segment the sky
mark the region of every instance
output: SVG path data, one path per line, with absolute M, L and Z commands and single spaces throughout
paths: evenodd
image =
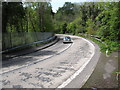
M 65 2 L 72 2 L 72 3 L 76 2 L 80 2 L 80 0 L 51 0 L 51 3 L 53 12 L 55 12 L 59 9 L 58 8 L 63 6 Z M 85 1 L 87 0 L 83 0 L 81 1 Z
M 95 1 L 93 0 L 51 0 L 51 3 L 53 12 L 55 12 L 59 9 L 58 8 L 63 6 L 65 2 L 70 2 L 75 3 L 86 2 Z
M 82 2 L 104 2 L 113 1 L 117 1 L 118 2 L 120 0 L 51 0 L 51 3 L 53 12 L 57 12 L 58 8 L 63 6 L 65 2 L 79 3 Z
M 100 1 L 104 2 L 113 1 L 117 1 L 118 2 L 120 0 L 8 0 L 6 1 L 11 1 L 16 2 L 17 1 L 30 2 L 46 2 L 47 1 L 51 3 L 53 12 L 57 12 L 58 8 L 63 6 L 65 2 L 77 3 L 84 2 L 102 2 Z M 5 1 L 7 0 L 4 0 Z M 3 0 L 2 0 L 2 1 L 3 1 Z

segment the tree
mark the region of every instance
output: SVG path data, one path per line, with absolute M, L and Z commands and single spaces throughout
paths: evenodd
M 66 33 L 67 29 L 67 23 L 65 22 L 62 27 L 63 33 L 64 35 Z
M 99 27 L 100 28 L 99 31 L 98 36 L 99 34 L 102 38 L 103 36 L 104 41 L 105 39 L 110 40 L 118 40 L 119 30 L 119 25 L 118 24 L 120 23 L 118 19 L 119 19 L 119 13 L 118 15 L 119 11 L 119 5 L 118 7 L 119 3 L 115 2 L 110 2 L 112 3 L 108 2 L 107 3 L 103 5 L 105 5 L 105 10 L 104 10 L 97 16 L 96 20 L 100 22 Z
M 2 16 L 3 16 L 2 19 L 2 31 L 4 32 L 8 32 L 7 27 L 7 25 L 9 25 L 11 29 L 9 32 L 15 32 L 15 30 L 13 30 L 13 25 L 17 32 L 19 32 L 23 29 L 20 28 L 22 28 L 22 24 L 21 20 L 24 18 L 25 14 L 24 9 L 21 2 L 3 2 L 2 5 L 2 13 L 3 11 Z M 21 23 L 18 23 L 19 22 Z
M 59 8 L 55 16 L 56 18 L 56 20 L 63 21 L 70 22 L 74 20 L 74 15 L 75 15 L 74 11 L 75 9 L 74 4 L 73 4 L 70 2 L 64 2 L 66 3 L 62 6 L 64 7 Z
M 86 29 L 88 34 L 95 35 L 96 33 L 94 21 L 91 20 L 93 19 L 88 19 L 86 23 L 87 25 Z

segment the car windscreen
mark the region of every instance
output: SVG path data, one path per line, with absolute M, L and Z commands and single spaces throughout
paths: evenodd
M 72 39 L 69 37 L 65 37 L 65 39 Z

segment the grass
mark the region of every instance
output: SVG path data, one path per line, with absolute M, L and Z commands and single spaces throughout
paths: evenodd
M 98 44 L 99 48 L 100 46 L 100 51 L 104 53 L 106 53 L 106 50 L 108 50 L 108 54 L 112 53 L 111 52 L 109 49 L 109 47 L 105 45 L 105 44 L 94 38 L 89 37 L 85 36 L 83 36 L 78 34 L 76 35 L 84 38 L 85 38 L 89 40 L 91 40 L 97 44 Z
M 107 49 L 108 51 L 108 55 L 112 53 L 113 52 L 120 50 L 120 43 L 119 45 L 120 42 L 118 41 L 113 41 L 107 40 L 103 42 L 105 43 L 103 43 L 100 41 L 94 38 L 86 36 L 83 36 L 78 34 L 76 35 L 90 40 L 91 40 L 97 44 L 99 45 L 100 49 L 101 52 L 105 53 Z
M 89 37 L 78 34 L 74 34 L 77 36 L 78 36 L 91 40 L 97 44 L 98 44 L 99 48 L 100 46 L 100 51 L 104 53 L 106 53 L 106 50 L 110 51 L 108 53 L 109 55 L 111 53 L 111 50 L 108 49 L 110 48 L 98 40 L 94 38 Z M 68 35 L 73 35 L 73 33 L 65 33 Z
M 108 50 L 108 54 L 107 52 L 108 55 L 112 53 L 113 52 L 120 50 L 120 41 L 114 41 L 106 40 L 103 42 L 100 41 L 96 39 L 89 36 L 85 36 L 78 34 L 74 34 L 77 36 L 78 36 L 91 40 L 97 44 L 98 44 L 99 48 L 100 46 L 100 51 L 104 53 L 106 53 L 106 50 Z M 73 33 L 64 33 L 68 35 L 73 35 Z

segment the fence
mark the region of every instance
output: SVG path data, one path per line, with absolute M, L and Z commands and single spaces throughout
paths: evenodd
M 21 32 L 19 33 L 2 33 L 2 51 L 12 48 L 19 46 L 30 44 L 34 42 L 41 41 L 43 41 L 50 38 L 51 37 L 55 35 L 51 32 L 23 32 L 25 33 Z

